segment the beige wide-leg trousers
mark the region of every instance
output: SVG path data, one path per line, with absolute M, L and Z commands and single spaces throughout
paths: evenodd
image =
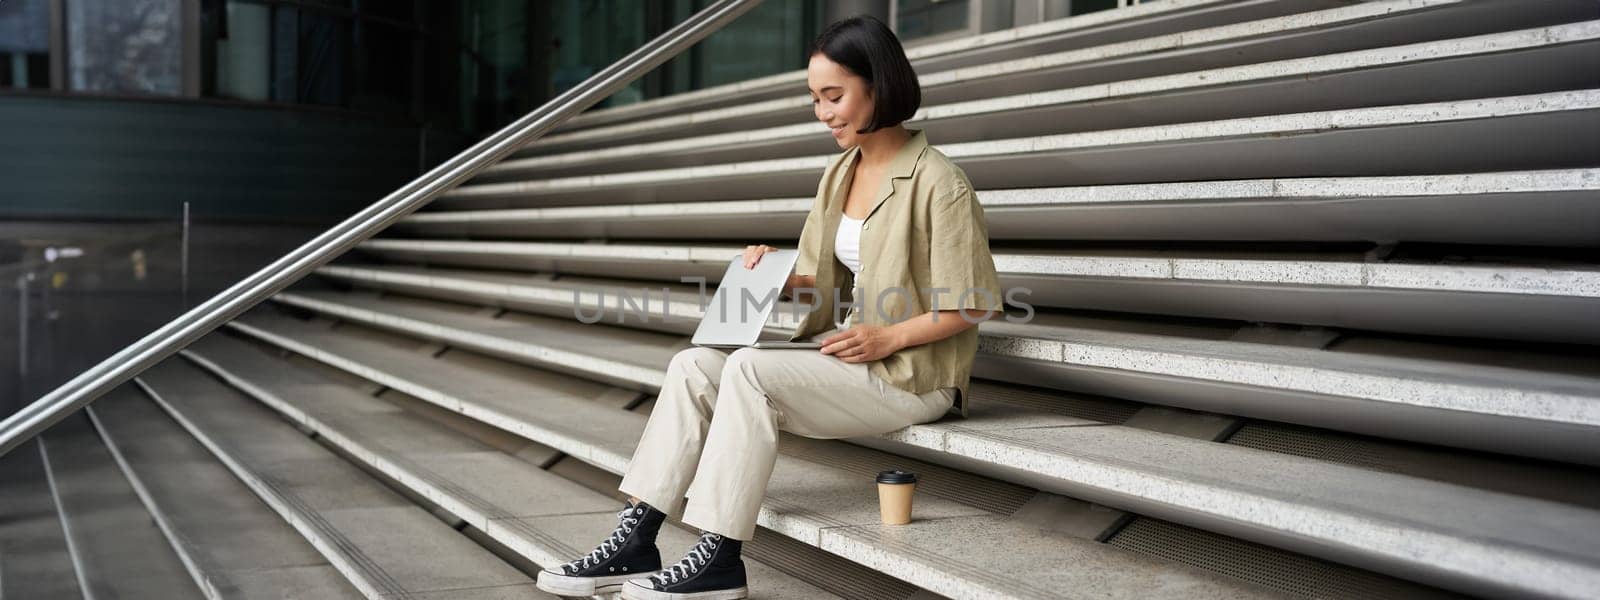
M 957 389 L 944 387 L 918 396 L 900 389 L 870 373 L 866 363 L 849 363 L 814 349 L 767 349 L 741 348 L 731 351 L 696 346 L 677 353 L 670 362 L 660 394 L 619 489 L 671 515 L 680 513 L 688 525 L 740 540 L 753 538 L 757 516 L 776 459 L 779 429 L 810 438 L 838 438 L 873 435 L 939 419 L 953 403 Z M 817 341 L 834 332 L 811 337 Z M 862 486 L 874 485 L 864 478 Z

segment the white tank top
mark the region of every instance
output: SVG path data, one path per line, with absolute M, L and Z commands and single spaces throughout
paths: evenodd
M 861 266 L 859 251 L 859 241 L 861 226 L 864 220 L 858 220 L 841 213 L 841 221 L 837 231 L 835 243 L 835 254 L 853 273 L 858 274 Z

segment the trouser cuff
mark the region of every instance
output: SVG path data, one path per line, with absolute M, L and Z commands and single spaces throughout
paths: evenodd
M 754 515 L 742 518 L 736 515 L 720 514 L 714 509 L 707 507 L 705 502 L 696 502 L 691 498 L 685 508 L 681 521 L 700 530 L 712 532 L 730 538 L 743 541 L 750 541 L 754 536 L 756 524 Z
M 637 483 L 626 477 L 619 486 L 619 491 L 639 499 L 667 515 L 675 515 L 682 514 L 684 507 L 684 500 L 681 496 L 660 487 Z M 675 494 L 678 498 L 672 498 Z

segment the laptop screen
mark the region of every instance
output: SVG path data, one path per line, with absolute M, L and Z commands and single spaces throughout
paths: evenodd
M 742 253 L 731 259 L 717 289 L 706 306 L 704 315 L 691 341 L 698 345 L 747 345 L 757 340 L 770 314 L 779 301 L 779 295 L 798 258 L 798 250 L 775 250 L 764 255 L 754 268 L 746 270 Z

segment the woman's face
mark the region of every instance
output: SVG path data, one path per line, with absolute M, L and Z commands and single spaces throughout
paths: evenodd
M 816 118 L 832 129 L 832 135 L 841 148 L 849 148 L 859 144 L 861 135 L 855 130 L 864 129 L 872 122 L 874 105 L 870 90 L 865 80 L 842 66 L 828 59 L 826 55 L 819 52 L 810 57 L 807 72 L 807 82 Z

